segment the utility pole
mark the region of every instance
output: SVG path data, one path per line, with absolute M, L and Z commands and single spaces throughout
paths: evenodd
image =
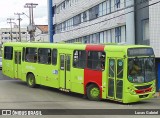
M 18 15 L 18 19 L 16 20 L 19 20 L 19 42 L 21 42 L 21 27 L 20 23 L 22 19 L 19 17 L 25 13 L 14 13 L 14 15 Z
M 30 35 L 30 41 L 34 41 L 35 39 L 35 35 L 36 27 L 34 23 L 33 12 L 33 8 L 37 8 L 35 7 L 39 4 L 33 3 L 26 3 L 24 7 L 27 8 L 29 8 L 29 20 L 30 18 L 29 27 L 28 25 L 27 30 Z
M 13 22 L 11 21 L 15 19 L 12 18 L 7 18 L 7 21 L 10 21 L 6 23 L 9 23 L 11 28 L 10 34 L 11 36 L 11 43 L 12 41 L 12 24 Z

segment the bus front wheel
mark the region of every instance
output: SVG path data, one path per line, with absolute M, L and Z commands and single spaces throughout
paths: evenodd
M 94 84 L 92 84 L 88 86 L 87 89 L 87 96 L 89 100 L 95 101 L 99 101 L 100 99 L 100 90 L 98 86 Z
M 27 85 L 32 88 L 36 87 L 35 78 L 35 76 L 34 75 L 30 73 L 30 74 L 27 75 Z

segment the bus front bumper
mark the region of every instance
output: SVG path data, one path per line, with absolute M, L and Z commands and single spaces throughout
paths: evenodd
M 123 98 L 123 103 L 131 103 L 140 101 L 150 99 L 154 97 L 155 93 L 155 91 L 151 91 L 153 92 L 150 92 L 142 94 L 133 94 L 129 93 L 129 92 L 124 95 L 127 96 Z

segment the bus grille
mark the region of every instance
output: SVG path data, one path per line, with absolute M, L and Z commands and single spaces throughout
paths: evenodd
M 139 95 L 139 98 L 144 98 L 148 97 L 148 94 L 144 95 Z
M 150 85 L 142 86 L 136 86 L 134 87 L 138 89 L 138 90 L 150 88 L 151 87 L 151 83 Z

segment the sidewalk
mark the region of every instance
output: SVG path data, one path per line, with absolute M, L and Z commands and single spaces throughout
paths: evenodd
M 160 92 L 156 92 L 154 96 L 156 97 L 154 98 L 159 97 L 160 97 Z

